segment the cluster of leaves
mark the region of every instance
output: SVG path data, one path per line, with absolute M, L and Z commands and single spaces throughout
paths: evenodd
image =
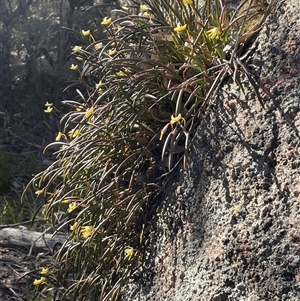
M 256 82 L 238 58 L 244 45 L 253 35 L 270 9 L 262 5 L 244 2 L 236 9 L 227 9 L 221 0 L 210 1 L 180 0 L 173 3 L 168 0 L 146 0 L 143 5 L 136 4 L 112 10 L 112 16 L 100 21 L 106 30 L 107 38 L 100 41 L 96 40 L 89 29 L 81 32 L 88 46 L 77 45 L 72 48 L 78 64 L 71 65 L 72 70 L 80 73 L 78 99 L 64 101 L 71 109 L 61 120 L 61 129 L 54 143 L 48 147 L 57 147 L 57 159 L 49 168 L 34 177 L 31 183 L 37 189 L 36 194 L 45 196 L 47 213 L 54 221 L 57 210 L 66 210 L 66 221 L 56 229 L 69 228 L 69 238 L 56 255 L 59 268 L 54 268 L 41 282 L 46 290 L 53 285 L 60 294 L 60 300 L 115 300 L 125 282 L 142 267 L 148 240 L 146 231 L 150 201 L 162 191 L 169 173 L 181 162 L 186 166 L 187 153 L 190 140 L 210 99 L 214 96 L 226 75 L 230 75 L 241 85 L 240 73 L 244 73 L 257 90 Z M 47 104 L 47 112 L 53 111 L 52 104 Z

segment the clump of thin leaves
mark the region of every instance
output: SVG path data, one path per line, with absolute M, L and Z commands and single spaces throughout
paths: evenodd
M 63 101 L 71 110 L 61 120 L 61 128 L 55 142 L 48 147 L 57 147 L 56 161 L 47 169 L 34 177 L 31 183 L 40 195 L 45 196 L 47 215 L 55 219 L 55 213 L 59 210 L 66 211 L 66 220 L 56 229 L 69 228 L 69 238 L 55 256 L 58 266 L 51 271 L 51 281 L 44 281 L 42 285 L 48 288 L 53 286 L 62 300 L 116 300 L 122 291 L 122 286 L 139 271 L 143 265 L 146 247 L 150 243 L 146 230 L 150 215 L 151 200 L 162 191 L 170 172 L 181 162 L 186 168 L 189 143 L 207 105 L 216 93 L 227 74 L 242 86 L 241 74 L 245 75 L 257 92 L 258 85 L 240 58 L 244 47 L 253 37 L 270 11 L 271 3 L 268 7 L 245 1 L 236 9 L 229 9 L 220 0 L 210 1 L 186 0 L 173 1 L 165 0 L 151 0 L 112 10 L 112 14 L 99 21 L 106 30 L 107 39 L 97 41 L 91 32 L 83 31 L 83 36 L 88 45 L 76 45 L 73 51 L 79 65 L 73 65 L 72 69 L 80 72 L 77 87 L 78 99 Z

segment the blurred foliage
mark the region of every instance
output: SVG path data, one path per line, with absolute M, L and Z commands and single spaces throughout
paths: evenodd
M 12 155 L 11 153 L 0 150 L 0 195 L 1 195 L 8 190 L 9 190 L 11 178 L 16 169 L 18 162 L 17 158 Z
M 9 200 L 5 198 L 2 198 L 0 204 L 0 224 L 13 224 L 22 222 L 24 211 L 24 206 L 20 206 L 19 201 L 13 200 Z M 15 209 L 18 208 L 18 210 Z
M 55 256 L 57 263 L 46 276 L 35 283 L 42 293 L 55 289 L 57 293 L 53 300 L 117 300 L 122 293 L 122 289 L 129 279 L 140 275 L 147 255 L 147 248 L 151 242 L 148 228 L 154 213 L 158 195 L 165 190 L 171 172 L 179 166 L 186 167 L 190 142 L 209 102 L 218 92 L 223 81 L 230 78 L 243 87 L 245 80 L 251 84 L 259 99 L 257 79 L 241 60 L 246 45 L 251 42 L 271 8 L 252 1 L 245 1 L 236 8 L 228 8 L 219 0 L 212 1 L 182 0 L 172 3 L 168 0 L 145 0 L 142 5 L 136 2 L 125 7 L 118 7 L 94 23 L 105 30 L 106 36 L 101 39 L 92 22 L 80 29 L 81 39 L 72 47 L 74 59 L 68 67 L 79 77 L 79 81 L 70 85 L 69 89 L 76 90 L 77 96 L 63 102 L 70 109 L 62 116 L 59 132 L 54 143 L 47 148 L 56 150 L 56 160 L 52 165 L 34 177 L 27 189 L 34 187 L 35 194 L 44 197 L 46 214 L 55 224 L 57 212 L 65 211 L 65 219 L 57 227 L 57 231 L 67 227 L 69 231 L 69 239 Z M 47 103 L 45 112 L 58 114 L 58 110 L 54 103 Z
M 1 98 L 0 111 L 12 113 L 20 113 L 27 118 L 43 118 L 42 112 L 43 104 L 47 101 L 54 101 L 58 103 L 67 96 L 62 91 L 65 86 L 65 82 L 76 79 L 68 71 L 71 47 L 81 39 L 80 30 L 87 26 L 96 30 L 99 37 L 103 36 L 102 29 L 96 24 L 97 20 L 105 10 L 90 9 L 94 1 L 62 0 L 32 0 L 20 1 L 14 0 L 12 1 L 1 1 L 0 6 L 1 15 L 0 24 L 0 75 L 1 80 L 0 91 Z M 98 5 L 102 1 L 96 1 Z
M 53 116 L 45 116 L 43 111 L 45 101 L 53 102 L 61 109 L 61 100 L 70 97 L 75 94 L 71 90 L 63 91 L 67 84 L 79 80 L 76 75 L 69 72 L 70 61 L 76 61 L 69 55 L 73 45 L 77 44 L 82 39 L 81 30 L 88 26 L 94 30 L 97 37 L 103 37 L 103 28 L 96 23 L 108 11 L 108 7 L 97 8 L 103 1 L 77 0 L 2 0 L 0 4 L 0 126 L 0 138 L 1 156 L 0 171 L 0 194 L 6 193 L 11 187 L 11 178 L 21 172 L 21 178 L 27 170 L 27 180 L 41 168 L 39 160 L 43 146 L 50 142 L 54 137 L 53 129 L 57 127 L 58 120 Z M 19 160 L 8 160 L 8 155 Z M 116 1 L 109 1 L 111 5 Z M 18 164 L 18 168 L 14 168 Z

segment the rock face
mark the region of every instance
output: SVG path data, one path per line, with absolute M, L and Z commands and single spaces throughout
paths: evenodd
M 288 0 L 278 3 L 277 8 L 268 19 L 258 38 L 249 51 L 247 65 L 253 68 L 263 84 L 270 92 L 270 97 L 265 97 L 263 108 L 250 88 L 244 94 L 233 84 L 225 84 L 217 99 L 210 105 L 194 140 L 188 170 L 180 175 L 169 196 L 162 202 L 157 222 L 157 243 L 152 249 L 155 263 L 154 276 L 151 283 L 136 285 L 136 291 L 126 300 L 158 301 L 162 300 L 183 301 L 227 301 L 234 300 L 243 301 L 300 300 L 300 98 L 300 8 L 298 1 Z

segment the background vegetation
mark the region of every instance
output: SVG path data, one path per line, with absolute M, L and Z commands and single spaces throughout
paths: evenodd
M 44 112 L 46 101 L 53 103 L 62 110 L 66 109 L 61 104 L 62 100 L 71 97 L 77 92 L 64 89 L 70 84 L 75 83 L 78 79 L 78 74 L 69 71 L 70 65 L 77 60 L 71 56 L 72 46 L 82 40 L 81 30 L 88 27 L 94 30 L 100 38 L 102 34 L 102 28 L 97 22 L 105 16 L 108 7 L 95 7 L 90 9 L 93 4 L 97 5 L 106 1 L 69 0 L 0 0 L 0 7 L 0 225 L 8 225 L 22 223 L 30 221 L 38 207 L 43 203 L 42 199 L 37 200 L 36 195 L 32 192 L 21 202 L 20 198 L 24 188 L 32 176 L 48 166 L 53 160 L 51 152 L 43 153 L 44 147 L 50 142 L 54 140 L 57 133 L 59 120 L 55 115 L 49 115 Z M 22 300 L 33 300 L 33 282 L 35 275 L 34 271 L 41 263 L 36 260 L 30 264 L 30 257 L 25 258 L 33 272 L 18 282 L 11 288 L 21 295 L 16 295 L 11 292 L 7 299 Z M 40 222 L 34 224 L 32 228 L 30 223 L 23 224 L 28 228 L 40 231 L 48 230 L 49 224 L 43 215 Z M 8 254 L 4 252 L 5 261 L 9 259 L 16 250 L 11 249 Z M 25 253 L 19 252 L 20 267 L 23 266 Z M 17 271 L 11 275 L 13 281 L 19 280 L 13 274 L 22 275 L 22 271 Z M 0 275 L 9 281 L 4 269 Z M 28 284 L 27 288 L 22 286 L 25 279 Z M 107 1 L 112 5 L 118 1 Z M 28 272 L 25 264 L 23 273 Z
M 73 95 L 75 91 L 65 90 L 67 85 L 76 81 L 79 76 L 69 71 L 70 64 L 76 59 L 71 57 L 71 48 L 81 40 L 81 30 L 89 26 L 99 37 L 103 35 L 102 28 L 96 23 L 106 15 L 107 7 L 90 9 L 91 5 L 103 3 L 102 1 L 66 0 L 38 0 L 6 1 L 0 1 L 0 139 L 0 205 L 4 203 L 3 195 L 7 198 L 18 198 L 25 184 L 33 175 L 49 164 L 49 157 L 42 154 L 44 147 L 55 138 L 58 127 L 58 119 L 54 116 L 50 116 L 44 113 L 44 103 L 49 102 L 54 103 L 58 108 L 62 108 L 61 101 Z M 114 0 L 109 3 L 114 4 Z

